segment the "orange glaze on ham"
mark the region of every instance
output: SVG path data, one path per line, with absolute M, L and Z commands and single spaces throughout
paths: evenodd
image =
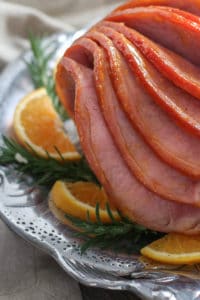
M 89 69 L 68 58 L 63 58 L 62 63 L 66 70 L 68 76 L 74 78 L 75 84 L 75 97 L 74 101 L 75 113 L 75 119 L 80 136 L 82 146 L 88 160 L 94 171 L 105 187 L 113 203 L 119 207 L 126 215 L 152 229 L 167 232 L 173 231 L 180 232 L 186 232 L 189 234 L 200 233 L 200 209 L 190 205 L 180 204 L 160 198 L 140 184 L 130 172 L 118 151 L 114 143 L 101 113 L 95 89 L 93 72 Z
M 200 102 L 189 94 L 184 92 L 184 90 L 178 88 L 174 85 L 157 71 L 153 67 L 151 64 L 140 55 L 137 56 L 139 57 L 138 64 L 135 60 L 134 69 L 136 63 L 139 74 L 140 72 L 140 77 L 143 81 L 146 88 L 155 101 L 172 115 L 174 115 L 178 122 L 189 131 L 195 134 L 200 135 Z M 122 44 L 123 42 L 128 45 L 127 41 L 123 39 L 122 35 L 117 35 L 111 30 L 103 26 L 99 26 L 98 30 L 102 31 L 116 41 L 118 39 L 118 45 L 123 53 Z M 183 82 L 184 86 L 192 80 L 191 74 L 193 70 L 191 70 L 191 73 L 187 74 L 187 83 Z M 145 73 L 140 66 L 142 60 L 145 65 Z M 134 50 L 132 46 L 125 52 L 131 53 L 131 48 Z M 181 67 L 186 69 L 190 67 L 186 64 Z M 110 27 L 116 27 L 114 23 L 109 23 Z M 192 91 L 195 90 L 194 86 L 189 87 Z M 120 37 L 122 38 L 120 43 Z M 121 42 L 121 47 L 119 46 Z M 171 59 L 174 60 L 174 57 Z
M 118 8 L 106 18 L 95 26 L 67 50 L 59 64 L 56 79 L 56 87 L 61 100 L 76 123 L 83 151 L 92 169 L 106 190 L 113 203 L 126 215 L 134 221 L 155 230 L 166 232 L 180 232 L 188 234 L 200 234 L 200 228 L 200 189 L 200 79 L 200 56 L 196 50 L 200 42 L 200 5 L 198 1 L 193 0 L 167 0 L 134 0 Z
M 103 25 L 107 27 L 110 27 L 121 33 L 136 46 L 149 61 L 157 68 L 160 73 L 171 81 L 177 86 L 186 91 L 190 94 L 199 99 L 200 99 L 200 88 L 199 84 L 200 80 L 200 69 L 180 56 L 169 50 L 153 42 L 149 39 L 142 35 L 138 32 L 128 27 L 121 23 L 111 22 L 106 21 L 101 23 L 101 27 Z
M 200 4 L 199 0 L 132 0 L 128 1 L 124 4 L 120 6 L 113 11 L 114 13 L 118 11 L 122 11 L 126 9 L 138 7 L 153 6 L 151 5 L 161 6 L 178 8 L 184 12 L 189 12 L 197 16 L 200 16 Z
M 132 9 L 128 9 L 121 12 L 117 12 L 109 17 L 108 19 L 112 21 L 121 22 L 125 23 L 128 26 L 137 30 L 144 35 L 148 37 L 154 41 L 179 54 L 195 64 L 200 65 L 200 52 L 195 50 L 200 49 L 200 22 L 194 22 L 192 19 L 181 14 L 178 9 L 174 9 L 167 7 L 151 6 L 149 7 L 139 7 Z
M 124 158 L 135 176 L 146 186 L 161 196 L 169 199 L 187 203 L 192 203 L 198 205 L 199 200 L 200 186 L 199 182 L 196 182 L 183 175 L 160 160 L 133 127 L 121 108 L 119 104 L 109 76 L 109 67 L 104 52 L 95 43 L 90 40 L 83 38 L 76 43 L 76 46 L 79 45 L 92 53 L 94 57 L 94 72 L 96 89 L 98 93 L 100 105 L 109 128 Z M 134 79 L 123 58 L 116 54 L 115 60 L 114 64 L 121 64 L 121 69 L 119 69 L 119 75 L 117 70 L 113 70 L 114 73 L 117 80 L 116 88 L 122 86 L 129 91 L 129 86 L 124 82 L 120 81 L 120 73 L 125 72 L 126 77 L 130 76 L 133 84 Z M 101 34 L 96 33 L 88 35 L 92 38 L 108 46 L 111 52 L 117 51 L 111 41 Z M 163 177 L 162 183 L 158 180 L 161 176 Z M 140 96 L 136 94 L 131 97 L 137 97 Z
M 148 72 L 150 67 L 148 63 L 136 48 L 132 45 L 120 34 L 110 28 L 101 27 L 99 29 L 112 39 L 116 47 L 121 50 L 129 63 L 130 68 L 127 69 L 126 65 L 122 66 L 123 60 L 118 59 L 118 63 L 115 65 L 115 56 L 116 50 L 107 48 L 108 54 L 113 76 L 113 80 L 115 83 L 115 89 L 123 107 L 129 118 L 132 122 L 142 134 L 146 140 L 152 147 L 163 159 L 174 167 L 181 170 L 191 176 L 199 178 L 200 176 L 200 166 L 198 162 L 198 159 L 200 151 L 200 139 L 183 131 L 176 123 L 172 122 L 171 118 L 157 105 L 154 102 L 151 96 L 145 92 L 144 87 L 139 83 L 149 84 L 150 88 L 155 86 L 154 79 L 151 75 L 154 71 Z M 155 92 L 159 89 L 159 85 L 156 86 Z M 135 80 L 137 76 L 142 80 Z M 124 77 L 124 69 L 126 75 Z M 129 71 L 131 67 L 132 72 Z

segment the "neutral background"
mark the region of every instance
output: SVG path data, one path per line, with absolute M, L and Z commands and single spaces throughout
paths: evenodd
M 137 298 L 131 294 L 124 292 L 115 292 L 89 288 L 80 285 L 71 278 L 48 256 L 34 248 L 13 233 L 0 221 L 0 300 L 65 300 L 109 300 L 113 299 L 118 300 L 132 300 Z M 117 0 L 15 0 L 11 1 L 5 0 L 0 0 L 0 72 L 10 62 L 16 58 L 22 51 L 28 47 L 27 36 L 29 32 L 50 34 L 55 32 L 71 30 L 73 28 L 80 28 L 89 22 L 104 15 L 121 2 Z

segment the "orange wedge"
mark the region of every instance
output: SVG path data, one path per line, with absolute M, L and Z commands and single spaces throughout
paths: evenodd
M 170 233 L 148 245 L 141 250 L 141 254 L 149 258 L 162 263 L 175 264 L 189 264 L 200 263 L 200 236 L 188 236 L 174 233 Z
M 109 201 L 105 192 L 104 189 L 90 182 L 86 182 L 66 183 L 62 181 L 57 181 L 52 188 L 50 194 L 50 198 L 56 207 L 64 213 L 68 214 L 74 217 L 76 217 L 82 220 L 87 221 L 88 217 L 88 212 L 91 221 L 93 222 L 97 221 L 95 208 L 97 203 L 99 203 L 99 213 L 102 223 L 111 223 L 111 218 L 110 218 L 106 209 L 106 205 Z M 114 207 L 109 203 L 110 208 L 113 216 L 116 220 L 120 220 L 120 216 Z
M 65 160 L 75 160 L 80 158 L 80 154 L 78 153 L 73 145 L 64 131 L 63 124 L 61 120 L 56 112 L 48 95 L 45 89 L 41 88 L 32 92 L 22 99 L 17 106 L 15 111 L 13 125 L 16 136 L 19 142 L 23 145 L 30 150 L 30 148 L 40 156 L 47 157 L 47 151 L 50 156 L 56 159 L 61 159 L 61 158 L 58 152 L 60 152 Z

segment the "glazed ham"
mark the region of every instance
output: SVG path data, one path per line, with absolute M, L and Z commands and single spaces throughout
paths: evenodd
M 111 16 L 110 16 L 109 20 L 113 21 L 122 22 L 128 26 L 137 30 L 159 44 L 163 45 L 181 55 L 187 59 L 195 64 L 200 65 L 200 54 L 197 50 L 200 46 L 200 18 L 192 18 L 192 15 L 189 13 L 182 14 L 181 11 L 182 10 L 165 7 L 155 7 L 152 6 L 148 7 L 140 7 L 133 9 L 128 9 L 123 11 L 117 12 Z
M 171 81 L 178 87 L 179 87 L 200 100 L 200 88 L 199 84 L 200 78 L 200 69 L 197 67 L 173 52 L 153 42 L 149 39 L 135 30 L 128 27 L 121 23 L 118 23 L 106 21 L 102 23 L 107 27 L 110 27 L 121 33 L 136 46 L 147 59 L 150 62 L 158 69 L 159 75 L 163 74 L 162 75 L 167 78 Z
M 116 63 L 121 64 L 119 70 L 112 70 L 118 80 L 114 91 L 109 74 L 109 67 L 105 56 L 102 50 L 95 43 L 90 40 L 82 39 L 76 44 L 83 46 L 86 50 L 91 51 L 94 57 L 94 69 L 96 88 L 98 92 L 100 105 L 106 121 L 114 140 L 127 163 L 134 175 L 147 187 L 161 196 L 169 199 L 187 203 L 195 203 L 199 201 L 198 197 L 200 189 L 199 182 L 191 180 L 165 163 L 157 156 L 134 128 L 129 120 L 121 108 L 115 92 L 119 87 L 124 86 L 122 90 L 122 102 L 126 100 L 123 97 L 127 90 L 127 94 L 132 96 L 130 100 L 134 102 L 134 98 L 145 98 L 144 94 L 140 95 L 141 87 L 137 85 L 127 64 L 120 55 Z M 103 35 L 97 33 L 95 34 L 90 34 L 91 37 L 103 44 L 109 46 L 112 52 L 116 51 L 113 46 L 112 42 Z M 129 82 L 122 81 L 124 80 L 119 77 L 124 71 L 126 75 L 126 79 L 129 78 Z M 163 178 L 162 182 L 158 182 L 161 175 Z M 182 189 L 178 188 L 182 185 Z
M 123 59 L 118 57 L 117 49 L 104 45 L 107 51 L 111 69 L 114 76 L 112 77 L 116 92 L 123 107 L 133 124 L 142 134 L 148 142 L 162 158 L 174 167 L 183 171 L 188 175 L 199 178 L 198 164 L 198 160 L 200 148 L 200 142 L 199 138 L 186 133 L 174 123 L 171 122 L 171 118 L 157 105 L 152 100 L 158 101 L 162 95 L 166 101 L 169 102 L 170 94 L 170 87 L 174 91 L 173 87 L 168 86 L 165 81 L 159 79 L 156 72 L 141 55 L 123 36 L 108 28 L 102 26 L 99 30 L 105 33 L 112 38 L 116 48 L 120 49 L 129 62 L 130 69 Z M 175 103 L 171 103 L 171 107 L 175 115 L 176 111 L 180 112 L 180 107 L 175 108 Z M 187 125 L 190 119 L 186 109 L 185 120 Z M 175 94 L 176 98 L 181 100 L 180 89 Z M 199 113 L 199 108 L 200 102 L 195 101 L 196 107 L 196 112 Z M 143 83 L 144 87 L 138 83 L 137 76 L 141 79 L 140 83 Z M 146 93 L 144 89 L 146 87 L 149 93 Z M 181 141 L 179 146 L 177 140 Z M 167 127 L 162 125 L 167 123 Z M 192 105 L 191 102 L 188 112 Z M 125 78 L 124 71 L 127 75 Z M 157 83 L 154 81 L 158 79 Z M 166 93 L 164 94 L 165 89 Z
M 135 0 L 120 7 L 86 33 L 83 37 L 79 38 L 65 53 L 58 66 L 56 78 L 56 88 L 62 102 L 70 115 L 76 123 L 83 151 L 92 169 L 107 192 L 113 204 L 132 220 L 151 229 L 166 232 L 180 232 L 188 234 L 200 234 L 200 228 L 200 66 L 200 59 L 197 49 L 200 38 L 200 6 L 197 1 Z
M 182 10 L 183 11 L 190 12 L 195 15 L 200 16 L 200 9 L 199 0 L 131 0 L 118 7 L 114 12 L 119 11 L 121 11 L 130 8 L 149 6 L 153 5 L 154 6 L 161 6 L 178 8 Z

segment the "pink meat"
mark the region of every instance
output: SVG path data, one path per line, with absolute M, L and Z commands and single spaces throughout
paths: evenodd
M 163 162 L 157 156 L 133 127 L 126 115 L 121 108 L 115 93 L 109 74 L 109 66 L 103 51 L 92 41 L 86 39 L 82 39 L 77 43 L 93 53 L 94 61 L 94 70 L 96 87 L 103 112 L 108 126 L 124 158 L 135 176 L 148 188 L 163 197 L 172 200 L 188 203 L 197 204 L 199 200 L 200 184 L 190 179 Z M 139 98 L 139 95 L 131 93 L 132 91 L 127 84 L 128 80 L 123 80 L 124 76 L 120 74 L 126 74 L 126 78 L 128 77 L 132 87 L 136 91 L 138 88 L 136 80 L 126 62 L 116 49 L 111 41 L 103 35 L 95 32 L 88 35 L 95 40 L 105 48 L 112 57 L 111 70 L 114 75 L 115 90 L 119 94 L 124 95 L 124 90 L 127 90 L 132 100 L 134 96 Z
M 199 0 L 131 0 L 120 6 L 113 12 L 118 11 L 130 8 L 135 8 L 135 7 L 156 5 L 161 6 L 166 6 L 178 8 L 185 11 L 192 13 L 198 16 L 200 16 L 200 4 Z
M 136 77 L 138 76 L 141 80 L 134 80 L 134 76 L 126 76 L 126 73 L 121 69 L 119 64 L 112 63 L 112 56 L 113 52 L 109 52 L 110 65 L 115 68 L 118 67 L 118 73 L 120 77 L 120 81 L 116 76 L 112 76 L 114 81 L 116 79 L 115 87 L 124 110 L 132 122 L 142 134 L 147 142 L 157 153 L 161 158 L 172 166 L 186 173 L 199 178 L 200 172 L 200 163 L 199 159 L 200 147 L 200 142 L 199 138 L 189 134 L 182 129 L 156 104 L 145 90 L 141 84 L 144 84 L 144 81 L 152 80 L 152 76 L 148 74 L 149 64 L 141 54 L 124 36 L 110 28 L 102 28 L 98 28 L 111 39 L 118 50 L 123 54 Z M 123 82 L 118 90 L 118 82 Z
M 67 75 L 74 79 L 75 83 L 75 119 L 81 139 L 82 146 L 88 160 L 96 174 L 106 189 L 112 200 L 122 212 L 131 218 L 131 219 L 152 229 L 167 232 L 171 231 L 178 232 L 184 232 L 190 234 L 198 234 L 200 231 L 200 209 L 189 205 L 177 203 L 162 199 L 146 189 L 143 185 L 139 183 L 127 168 L 112 139 L 101 113 L 96 94 L 92 70 L 82 66 L 68 58 L 64 58 L 61 63 L 65 68 Z
M 58 96 L 68 113 L 73 119 L 74 117 L 74 97 L 75 97 L 74 93 L 75 89 L 74 84 L 74 80 L 69 76 L 68 75 L 64 69 L 64 67 L 62 64 L 58 64 L 57 68 L 56 77 L 56 89 Z M 92 67 L 92 62 L 93 58 L 91 56 L 90 58 L 90 53 L 85 49 L 80 50 L 80 46 L 73 45 L 73 46 L 67 49 L 64 54 L 64 58 L 66 56 L 70 57 L 70 52 L 74 56 L 75 56 L 77 61 L 81 60 L 81 64 L 84 64 L 88 66 Z
M 200 104 L 199 100 L 190 95 L 182 90 L 183 89 L 178 88 L 171 82 L 164 77 L 145 59 L 145 75 L 143 71 L 143 80 L 145 81 L 145 85 L 149 93 L 156 102 L 176 119 L 183 127 L 187 129 L 192 133 L 196 134 L 200 136 Z M 99 28 L 99 30 L 104 30 L 105 34 L 108 30 L 103 26 L 104 22 Z M 111 28 L 113 23 L 109 24 Z M 189 81 L 189 73 L 188 77 L 187 81 Z M 140 67 L 139 63 L 138 65 L 139 69 Z M 151 58 L 153 56 L 150 54 Z M 112 27 L 115 28 L 115 26 Z M 184 66 L 187 67 L 187 65 Z M 200 85 L 199 88 L 200 91 Z
M 129 9 L 122 11 L 117 12 L 112 14 L 108 19 L 111 21 L 120 22 L 124 22 L 128 26 L 137 30 L 154 41 L 176 52 L 184 57 L 193 63 L 200 65 L 200 52 L 196 50 L 200 48 L 200 22 L 194 22 L 188 17 L 183 16 L 179 10 L 171 8 L 159 6 L 150 6 L 148 7 L 138 7 L 133 9 Z M 193 18 L 192 14 L 190 18 Z
M 142 35 L 138 32 L 128 27 L 121 23 L 111 22 L 100 22 L 99 26 L 103 25 L 112 28 L 121 33 L 137 47 L 143 54 L 158 70 L 162 74 L 166 77 L 176 85 L 190 94 L 200 99 L 200 71 L 199 67 L 195 66 L 191 63 L 180 56 L 169 50 L 153 42 L 149 39 Z

